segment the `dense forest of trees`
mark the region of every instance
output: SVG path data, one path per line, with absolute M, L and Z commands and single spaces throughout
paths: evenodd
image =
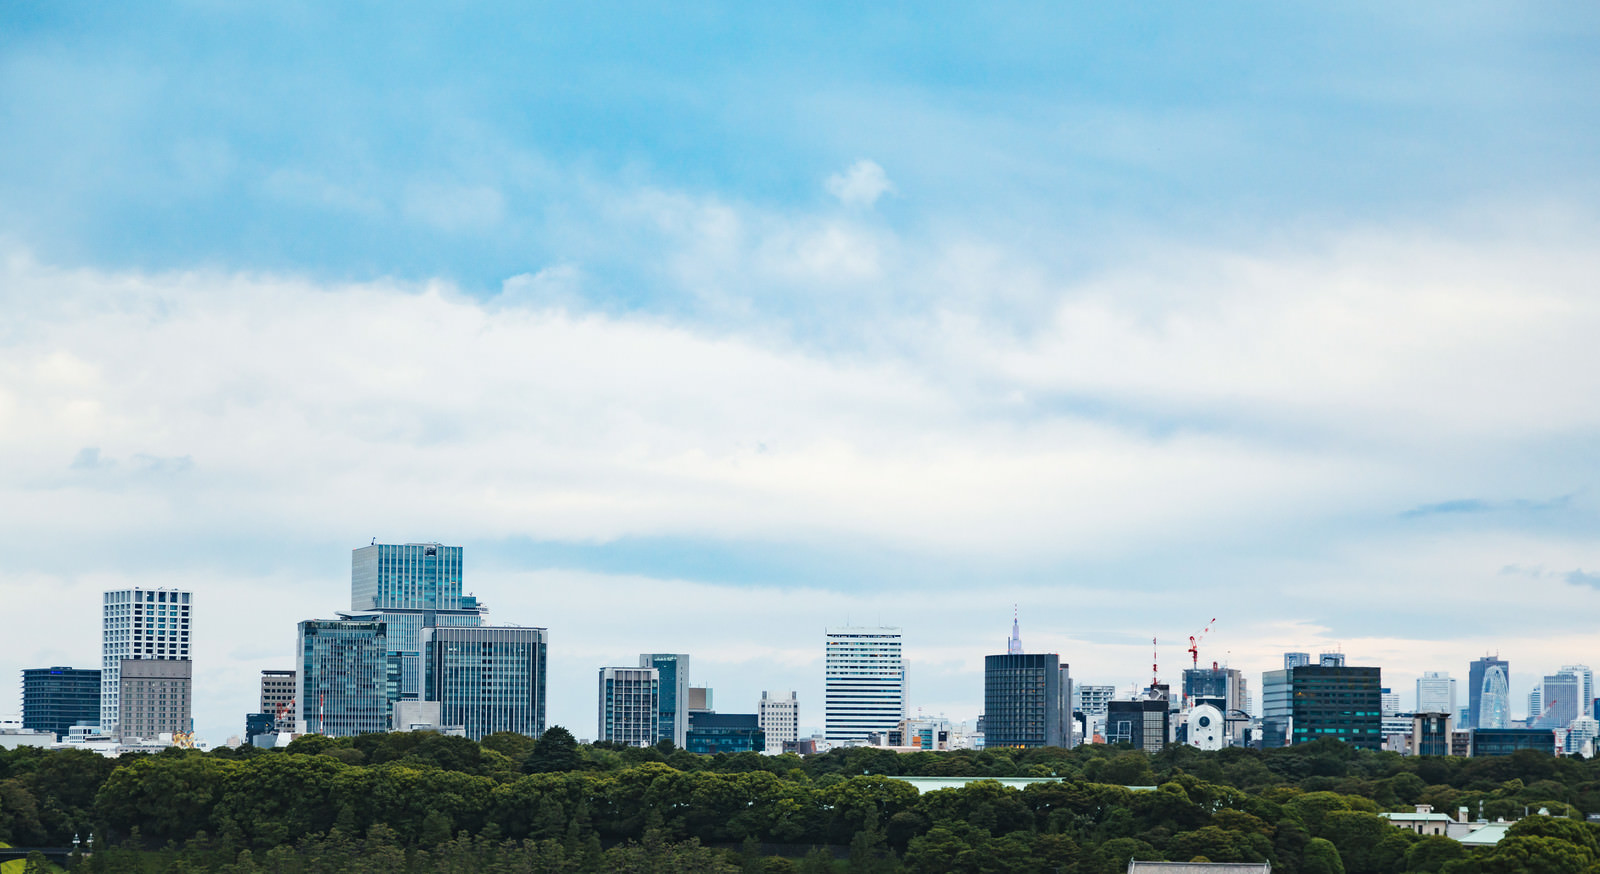
M 1067 872 L 1109 874 L 1125 870 L 1128 859 L 1264 861 L 1289 874 L 1600 872 L 1600 828 L 1583 817 L 1600 809 L 1600 763 L 1525 752 L 1499 759 L 1413 758 L 1355 750 L 1333 740 L 1275 751 L 1232 749 L 1211 753 L 1176 746 L 1154 756 L 1121 747 L 898 754 L 856 747 L 809 758 L 747 754 L 701 756 L 670 748 L 582 747 L 558 727 L 537 741 L 518 735 L 493 735 L 481 743 L 429 733 L 376 734 L 347 739 L 304 736 L 282 751 L 236 748 L 105 758 L 82 751 L 0 750 L 0 839 L 21 846 L 61 846 L 92 833 L 94 851 L 77 870 L 112 872 L 505 872 Z M 1447 838 L 1415 836 L 1375 815 L 1417 803 L 1515 820 L 1543 807 L 1552 815 L 1524 817 L 1493 850 L 1470 850 Z M 1065 779 L 1017 790 L 985 781 L 921 795 L 898 775 L 986 777 L 1055 776 Z

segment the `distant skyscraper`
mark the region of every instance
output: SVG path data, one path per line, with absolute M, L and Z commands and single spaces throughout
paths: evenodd
M 123 659 L 119 667 L 119 701 L 118 735 L 124 738 L 158 739 L 162 734 L 192 731 L 192 664 L 191 660 Z
M 1592 669 L 1585 665 L 1578 664 L 1576 665 L 1563 665 L 1559 672 L 1572 674 L 1579 679 L 1580 687 L 1580 696 L 1579 700 L 1581 715 L 1591 717 L 1596 693 Z
M 73 726 L 100 724 L 101 671 L 58 666 L 22 670 L 23 692 L 22 728 L 55 733 L 59 737 L 65 737 Z
M 1457 711 L 1456 682 L 1447 672 L 1427 671 L 1416 682 L 1416 693 L 1417 703 L 1414 713 L 1442 713 L 1454 716 Z
M 1541 685 L 1542 695 L 1539 712 L 1530 713 L 1529 728 L 1563 729 L 1585 712 L 1581 700 L 1583 696 L 1582 679 L 1573 673 L 1564 671 L 1545 676 Z
M 651 746 L 659 739 L 659 674 L 655 668 L 606 667 L 599 670 L 599 704 L 598 735 L 600 740 L 618 742 L 632 746 Z
M 514 732 L 538 738 L 545 730 L 547 642 L 544 628 L 500 627 L 424 628 L 423 643 L 425 700 L 440 704 L 440 724 L 464 727 L 466 736 L 476 741 L 496 732 Z
M 121 663 L 126 660 L 188 661 L 190 657 L 192 593 L 187 591 L 136 587 L 105 592 L 103 600 L 103 628 L 100 708 L 100 726 L 105 733 L 116 735 L 121 714 Z
M 1470 662 L 1469 675 L 1468 728 L 1500 729 L 1510 727 L 1509 663 L 1496 657 L 1486 657 Z
M 339 611 L 343 619 L 385 622 L 387 642 L 400 667 L 398 694 L 403 699 L 419 699 L 422 689 L 422 631 L 432 627 L 479 627 L 487 611 L 474 597 L 462 594 L 463 547 L 433 543 L 377 544 L 352 550 L 351 611 Z
M 1309 653 L 1301 652 L 1286 652 L 1284 655 L 1284 668 L 1289 669 L 1300 666 L 1312 664 L 1311 658 Z
M 798 705 L 796 692 L 792 691 L 781 697 L 771 695 L 764 690 L 758 706 L 758 724 L 764 733 L 766 752 L 770 754 L 778 754 L 782 752 L 784 743 L 798 741 Z
M 1006 655 L 992 655 L 985 658 L 985 748 L 1007 747 L 1030 748 L 1049 746 L 1071 747 L 1071 684 L 1067 665 L 1061 663 L 1057 654 L 1024 654 L 1017 620 L 1015 616 Z
M 659 684 L 657 740 L 670 740 L 679 748 L 685 747 L 689 722 L 689 712 L 688 701 L 690 658 L 688 654 L 651 653 L 639 655 L 639 667 L 651 667 L 658 671 Z
M 825 676 L 825 738 L 833 744 L 866 743 L 871 732 L 890 732 L 905 716 L 905 664 L 902 657 L 902 635 L 899 627 L 835 627 L 826 629 Z
M 295 696 L 300 730 L 335 737 L 390 731 L 392 704 L 398 698 L 399 662 L 391 653 L 385 623 L 378 621 L 342 619 L 334 620 L 306 620 L 298 624 L 296 689 Z
M 1386 718 L 1393 717 L 1398 717 L 1400 710 L 1400 697 L 1398 693 L 1393 692 L 1388 688 L 1381 688 L 1380 693 L 1380 708 L 1381 716 Z
M 1361 748 L 1378 749 L 1382 744 L 1382 700 L 1381 673 L 1379 668 L 1346 666 L 1343 654 L 1323 654 L 1318 664 L 1299 664 L 1283 670 L 1263 672 L 1263 747 L 1274 748 L 1325 738 L 1341 740 Z

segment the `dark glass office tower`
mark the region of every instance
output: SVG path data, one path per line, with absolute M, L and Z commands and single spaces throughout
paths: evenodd
M 23 670 L 23 728 L 53 732 L 60 738 L 67 735 L 71 727 L 78 725 L 94 726 L 100 724 L 101 671 L 60 666 Z

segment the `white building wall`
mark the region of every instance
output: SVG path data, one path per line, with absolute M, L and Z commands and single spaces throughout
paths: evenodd
M 825 737 L 832 744 L 865 743 L 871 732 L 893 730 L 906 715 L 906 671 L 902 653 L 902 635 L 900 627 L 836 627 L 826 629 L 825 678 Z

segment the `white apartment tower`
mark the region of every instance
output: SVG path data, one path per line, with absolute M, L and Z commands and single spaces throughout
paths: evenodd
M 825 739 L 835 745 L 866 743 L 871 732 L 885 732 L 895 729 L 906 714 L 906 671 L 902 653 L 902 635 L 900 627 L 835 627 L 826 629 L 825 675 Z
M 191 657 L 191 592 L 178 590 L 134 588 L 104 592 L 103 600 L 103 629 L 101 683 L 101 731 L 118 736 L 122 709 L 121 666 L 125 660 L 189 661 Z M 180 714 L 168 714 L 167 724 L 183 723 L 185 730 L 189 719 L 187 694 Z
M 798 705 L 796 692 L 790 690 L 785 697 L 775 697 L 764 690 L 758 706 L 758 727 L 765 733 L 765 751 L 769 754 L 779 754 L 783 752 L 784 743 L 798 741 Z

